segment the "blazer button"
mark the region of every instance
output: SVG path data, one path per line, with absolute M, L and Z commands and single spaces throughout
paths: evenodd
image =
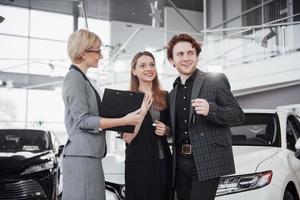
M 204 134 L 203 131 L 202 133 L 201 131 L 200 136 L 202 136 L 203 138 Z

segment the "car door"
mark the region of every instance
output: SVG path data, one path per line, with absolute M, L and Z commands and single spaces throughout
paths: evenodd
M 299 186 L 300 180 L 300 159 L 296 158 L 295 153 L 296 153 L 295 144 L 297 140 L 300 136 L 300 126 L 299 122 L 295 116 L 293 115 L 291 115 L 287 118 L 286 135 L 287 149 L 291 150 L 293 153 L 288 155 L 288 161 L 290 162 L 290 166 L 291 166 L 294 172 L 294 176 L 297 177 L 298 183 Z

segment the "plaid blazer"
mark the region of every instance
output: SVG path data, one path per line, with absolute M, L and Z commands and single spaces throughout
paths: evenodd
M 193 151 L 193 155 L 197 171 L 199 181 L 219 177 L 221 176 L 235 173 L 234 159 L 233 159 L 231 135 L 229 125 L 243 122 L 244 114 L 238 103 L 230 91 L 230 85 L 225 75 L 221 73 L 217 74 L 209 73 L 205 73 L 197 69 L 197 74 L 193 84 L 191 99 L 200 98 L 206 99 L 209 104 L 209 111 L 208 116 L 199 115 L 195 113 L 194 108 L 190 105 L 189 122 L 189 136 Z M 171 92 L 169 98 L 171 121 L 172 127 L 175 127 L 175 111 L 177 86 L 175 86 Z M 175 136 L 177 134 L 173 134 L 173 163 L 174 165 L 173 178 L 175 178 L 176 157 Z M 196 120 L 192 120 L 194 114 Z

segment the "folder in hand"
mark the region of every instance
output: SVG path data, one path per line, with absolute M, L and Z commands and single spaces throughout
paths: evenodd
M 131 112 L 132 112 L 140 108 L 142 104 L 144 96 L 144 93 L 127 91 L 111 89 L 106 88 L 104 91 L 104 95 L 103 96 L 101 105 L 100 114 L 101 117 L 110 118 L 119 118 L 124 116 Z M 114 131 L 121 132 L 133 133 L 134 131 L 135 126 L 129 125 L 125 125 L 127 126 L 122 126 L 110 128 L 109 128 L 105 130 L 110 130 Z

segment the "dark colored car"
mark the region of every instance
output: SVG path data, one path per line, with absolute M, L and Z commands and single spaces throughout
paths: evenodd
M 56 200 L 59 194 L 58 189 L 60 171 L 58 163 L 59 154 L 61 153 L 58 140 L 52 132 L 46 130 L 30 129 L 0 129 L 0 199 L 14 200 L 33 199 L 43 199 Z

